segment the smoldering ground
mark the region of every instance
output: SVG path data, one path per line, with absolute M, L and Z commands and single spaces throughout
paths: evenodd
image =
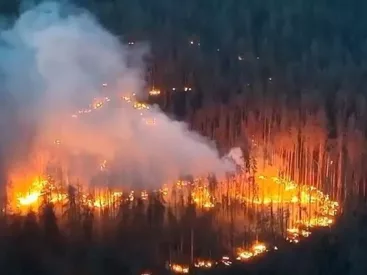
M 139 112 L 127 104 L 119 104 L 105 107 L 84 118 L 72 119 L 71 114 L 89 104 L 95 98 L 107 97 L 116 98 L 133 94 L 142 94 L 146 90 L 144 60 L 150 49 L 146 43 L 134 48 L 121 44 L 119 40 L 100 25 L 91 14 L 84 10 L 74 9 L 51 1 L 35 6 L 21 14 L 14 24 L 0 33 L 0 57 L 1 91 L 4 105 L 1 109 L 0 149 L 3 178 L 9 181 L 12 175 L 18 171 L 44 173 L 45 167 L 58 159 L 65 173 L 88 184 L 99 171 L 100 162 L 106 160 L 109 184 L 122 184 L 137 187 L 154 187 L 183 175 L 190 174 L 200 176 L 216 171 L 220 175 L 233 168 L 231 163 L 219 157 L 217 150 L 204 138 L 195 133 L 189 131 L 185 124 L 171 120 L 155 106 L 145 111 L 146 115 L 155 118 L 157 122 L 155 126 L 149 127 L 143 123 Z M 54 145 L 56 139 L 61 141 L 58 147 Z M 108 83 L 108 87 L 102 88 L 102 83 Z M 42 157 L 35 158 L 34 154 Z

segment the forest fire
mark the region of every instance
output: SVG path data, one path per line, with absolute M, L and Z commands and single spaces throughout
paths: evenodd
M 291 243 L 297 243 L 303 238 L 310 237 L 312 228 L 317 227 L 324 227 L 332 225 L 338 210 L 339 204 L 315 187 L 307 185 L 301 185 L 291 180 L 285 179 L 265 170 L 252 175 L 240 168 L 236 173 L 230 174 L 218 181 L 214 181 L 210 178 L 201 177 L 190 180 L 179 180 L 163 186 L 157 191 L 148 190 L 120 189 L 111 190 L 107 188 L 89 189 L 81 186 L 72 189 L 60 179 L 47 174 L 33 177 L 33 180 L 28 181 L 20 178 L 12 181 L 12 185 L 9 189 L 9 211 L 24 214 L 31 210 L 37 212 L 43 204 L 52 203 L 55 207 L 57 213 L 61 213 L 63 205 L 67 205 L 73 196 L 77 196 L 82 207 L 96 211 L 111 210 L 119 207 L 124 204 L 132 205 L 140 202 L 147 207 L 158 194 L 165 205 L 175 205 L 184 198 L 182 207 L 193 204 L 199 212 L 213 212 L 220 226 L 229 222 L 223 217 L 226 208 L 238 205 L 242 211 L 254 213 L 277 213 L 280 223 L 284 223 L 287 227 L 285 232 L 281 233 L 285 239 Z M 257 241 L 251 245 L 236 248 L 232 257 L 223 256 L 221 262 L 227 266 L 232 265 L 233 260 L 244 262 L 269 251 L 268 245 L 261 241 Z M 80 110 L 72 116 L 77 119 L 82 115 L 92 113 L 102 108 L 111 100 L 108 96 L 101 100 L 97 99 L 86 109 Z M 149 105 L 135 101 L 135 94 L 121 98 L 138 112 L 149 111 Z M 192 266 L 199 269 L 210 269 L 216 265 L 216 261 L 210 258 L 206 260 L 197 260 Z M 191 266 L 172 263 L 168 266 L 172 272 L 178 274 L 188 274 Z M 105 159 L 100 162 L 98 169 L 102 174 L 108 174 L 110 163 Z M 236 221 L 232 221 L 240 227 L 244 223 L 252 223 L 247 216 L 237 215 Z M 143 118 L 144 123 L 151 126 L 159 124 L 156 118 Z M 59 147 L 63 145 L 62 139 L 56 139 L 54 144 Z M 284 213 L 286 213 L 286 218 L 280 217 Z
M 302 228 L 324 227 L 332 224 L 338 209 L 338 203 L 330 200 L 327 196 L 314 188 L 297 186 L 294 182 L 283 181 L 277 178 L 269 179 L 264 183 L 265 176 L 259 176 L 255 187 L 243 181 L 242 194 L 236 192 L 235 184 L 237 176 L 232 179 L 232 184 L 224 191 L 226 183 L 221 181 L 218 185 L 209 190 L 207 179 L 198 179 L 191 183 L 179 181 L 169 187 L 168 192 L 163 189 L 160 191 L 167 203 L 171 203 L 174 198 L 171 194 L 173 190 L 184 190 L 188 191 L 198 209 L 213 209 L 215 206 L 214 202 L 220 204 L 226 203 L 220 199 L 223 195 L 223 192 L 233 194 L 232 199 L 249 206 L 254 205 L 267 206 L 271 205 L 274 209 L 279 208 L 284 208 L 291 209 L 299 205 L 315 215 L 300 217 L 296 210 L 290 212 L 290 223 L 291 227 L 287 229 L 287 237 L 290 241 L 295 242 L 301 237 L 307 237 L 312 233 Z M 12 207 L 22 212 L 30 208 L 35 209 L 40 206 L 43 200 L 57 204 L 66 202 L 68 197 L 68 193 L 64 191 L 65 187 L 53 185 L 52 180 L 47 180 L 40 177 L 32 182 L 28 190 L 24 192 L 19 192 L 15 194 L 16 200 L 10 203 Z M 90 193 L 82 193 L 82 197 L 86 206 L 98 208 L 104 208 L 120 202 L 124 199 L 132 202 L 137 197 L 144 201 L 149 199 L 149 192 L 145 190 L 138 192 L 133 190 L 128 192 L 125 199 L 122 190 L 116 191 L 100 190 Z M 258 254 L 256 251 L 250 253 Z M 255 250 L 260 247 L 256 246 Z
M 259 45 L 245 44 L 250 52 L 237 52 L 243 43 L 229 51 L 224 48 L 213 52 L 202 35 L 202 50 L 198 51 L 198 38 L 167 53 L 151 57 L 145 44 L 137 41 L 122 45 L 126 37 L 116 37 L 105 30 L 91 14 L 82 17 L 83 11 L 76 9 L 68 16 L 68 10 L 46 5 L 20 16 L 1 37 L 1 49 L 7 65 L 1 67 L 3 97 L 2 128 L 9 129 L 2 134 L 0 166 L 6 191 L 2 202 L 4 237 L 10 236 L 9 249 L 4 250 L 5 255 L 9 252 L 10 268 L 24 265 L 11 258 L 26 259 L 36 253 L 35 264 L 40 263 L 38 270 L 61 270 L 65 273 L 85 273 L 93 269 L 104 273 L 125 273 L 145 270 L 142 274 L 159 274 L 165 262 L 170 273 L 182 274 L 201 273 L 216 268 L 248 266 L 263 260 L 267 270 L 272 270 L 272 259 L 283 258 L 289 247 L 297 245 L 297 249 L 307 256 L 308 244 L 315 245 L 319 240 L 327 253 L 340 245 L 322 237 L 331 231 L 315 229 L 334 226 L 341 205 L 349 205 L 347 199 L 356 190 L 366 194 L 364 178 L 365 155 L 357 127 L 363 136 L 362 112 L 354 114 L 350 109 L 358 108 L 340 96 L 340 104 L 327 101 L 317 104 L 319 89 L 335 90 L 333 86 L 311 81 L 303 76 L 313 75 L 302 69 L 302 65 L 318 66 L 318 59 L 330 60 L 314 47 L 317 42 L 305 46 L 313 56 L 311 61 L 304 59 L 297 68 L 292 68 L 293 60 L 281 59 L 287 69 L 279 73 L 276 65 L 266 53 L 269 45 L 261 44 L 260 53 L 249 53 Z M 74 259 L 63 255 L 82 256 L 81 268 L 74 268 Z M 277 89 L 290 89 L 296 93 L 278 94 Z M 192 53 L 199 58 L 195 64 L 188 62 Z M 311 236 L 315 237 L 315 241 L 298 244 Z M 333 71 L 326 68 L 325 76 L 333 76 Z M 166 44 L 181 42 L 180 36 Z M 152 50 L 169 50 L 155 45 Z M 145 37 L 145 31 L 133 39 Z M 324 271 L 312 267 L 306 271 Z M 269 30 L 267 19 L 262 26 Z M 167 63 L 160 61 L 164 56 L 168 57 Z M 282 253 L 271 253 L 280 247 Z M 307 89 L 300 80 L 307 80 Z M 344 89 L 344 83 L 335 87 Z
M 236 194 L 235 198 L 244 203 L 249 203 L 265 205 L 274 204 L 274 206 L 281 204 L 299 204 L 310 207 L 314 207 L 319 206 L 318 210 L 322 216 L 310 218 L 306 224 L 308 227 L 323 226 L 327 226 L 333 223 L 333 218 L 336 214 L 338 209 L 338 203 L 330 200 L 327 195 L 311 187 L 299 187 L 293 182 L 288 182 L 274 177 L 265 184 L 261 181 L 266 178 L 263 176 L 259 176 L 260 182 L 257 186 L 258 189 L 256 194 L 250 192 L 246 194 Z M 51 190 L 53 195 L 51 201 L 55 202 L 66 196 L 66 193 L 53 193 L 58 189 L 47 180 L 40 177 L 32 182 L 28 190 L 22 193 L 18 192 L 16 195 L 19 206 L 29 206 L 38 202 L 42 194 L 47 190 Z M 223 183 L 218 185 L 218 189 L 211 194 L 206 184 L 202 185 L 196 182 L 207 182 L 202 179 L 197 179 L 191 191 L 191 195 L 195 204 L 199 207 L 207 209 L 214 207 L 215 196 L 214 194 L 220 192 L 220 188 Z M 181 189 L 187 185 L 181 181 L 177 181 L 175 187 Z M 145 200 L 148 198 L 148 192 L 144 190 L 140 194 L 142 199 Z M 111 193 L 114 198 L 122 195 L 121 191 Z M 134 191 L 131 191 L 131 196 L 134 196 Z M 280 186 L 273 186 L 274 182 Z M 98 202 L 103 199 L 97 198 Z
M 264 171 L 264 173 L 250 176 L 242 170 L 214 183 L 208 178 L 197 178 L 193 180 L 180 180 L 159 189 L 159 193 L 165 203 L 169 205 L 176 204 L 177 196 L 183 196 L 191 199 L 186 200 L 185 204 L 193 203 L 198 210 L 219 212 L 217 217 L 221 216 L 221 207 L 226 205 L 237 204 L 256 212 L 267 211 L 278 213 L 288 213 L 287 229 L 283 236 L 291 243 L 298 243 L 301 239 L 310 236 L 311 228 L 330 226 L 333 222 L 338 210 L 338 203 L 330 200 L 329 196 L 312 186 L 300 185 L 293 181 L 278 177 L 271 173 Z M 11 201 L 9 203 L 11 212 L 25 213 L 30 210 L 38 211 L 39 207 L 45 203 L 53 203 L 56 208 L 66 204 L 72 195 L 65 184 L 50 175 L 33 177 L 33 181 L 18 180 L 12 182 L 12 189 L 9 189 Z M 103 189 L 89 190 L 78 188 L 80 203 L 86 207 L 99 210 L 114 208 L 123 203 L 135 203 L 136 199 L 145 202 L 150 200 L 151 190 L 115 190 Z M 263 242 L 256 242 L 247 249 L 238 247 L 235 258 L 240 261 L 246 261 L 269 250 Z M 84 114 L 89 114 L 103 107 L 108 102 L 112 100 L 106 96 L 103 100 L 95 99 L 88 109 L 79 110 L 74 117 Z M 130 105 L 139 112 L 150 109 L 146 103 L 137 102 L 134 95 L 122 97 L 124 102 Z M 171 263 L 170 269 L 175 273 L 189 273 L 189 267 Z M 215 264 L 210 260 L 200 260 L 195 263 L 195 268 L 211 268 Z M 108 160 L 102 160 L 99 169 L 101 173 L 108 173 Z M 155 118 L 148 119 L 144 117 L 145 124 L 154 126 L 156 122 Z M 56 138 L 54 145 L 62 146 L 62 140 Z M 230 265 L 231 259 L 222 262 L 226 265 Z M 307 214 L 302 215 L 306 210 Z

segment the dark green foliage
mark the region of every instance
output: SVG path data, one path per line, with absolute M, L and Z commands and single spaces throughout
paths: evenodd
M 185 115 L 184 109 L 201 108 L 201 99 L 195 95 L 197 91 L 205 95 L 205 103 L 213 100 L 227 102 L 229 95 L 243 91 L 247 84 L 263 83 L 254 92 L 263 94 L 283 93 L 290 97 L 296 98 L 300 91 L 315 90 L 320 104 L 325 103 L 330 114 L 331 128 L 333 123 L 333 102 L 336 92 L 347 89 L 349 94 L 364 93 L 367 54 L 366 47 L 367 19 L 363 12 L 367 7 L 365 1 L 356 0 L 350 1 L 341 0 L 337 1 L 304 0 L 294 1 L 282 0 L 278 1 L 270 0 L 261 1 L 241 0 L 216 1 L 176 0 L 135 0 L 104 1 L 96 0 L 78 0 L 71 1 L 91 11 L 111 31 L 126 41 L 131 40 L 146 41 L 150 43 L 154 59 L 151 65 L 154 83 L 163 90 L 169 90 L 173 87 L 194 86 L 191 99 L 176 99 L 181 102 L 192 102 L 186 106 L 174 106 L 172 110 L 181 118 Z M 0 2 L 0 12 L 4 15 L 15 15 L 19 13 L 17 1 L 4 1 Z

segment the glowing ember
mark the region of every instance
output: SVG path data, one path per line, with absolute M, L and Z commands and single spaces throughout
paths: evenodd
M 189 273 L 189 266 L 177 264 L 172 264 L 171 263 L 170 268 L 172 271 L 172 272 L 180 274 L 185 274 Z
M 238 253 L 237 254 L 237 260 L 247 260 L 258 255 L 262 254 L 267 251 L 267 248 L 265 244 L 261 243 L 257 243 L 252 246 L 251 246 L 249 250 L 239 249 Z
M 147 125 L 156 125 L 156 119 L 154 118 L 145 118 L 144 120 Z
M 231 262 L 230 257 L 226 256 L 223 256 L 221 260 L 222 263 L 227 266 L 231 266 L 232 264 L 232 260 Z
M 101 171 L 105 171 L 106 170 L 107 160 L 103 160 L 103 161 L 100 166 L 100 169 Z
M 149 95 L 153 96 L 157 96 L 161 94 L 160 90 L 155 89 L 151 89 L 153 90 L 149 91 Z
M 290 242 L 293 243 L 298 243 L 301 237 L 308 237 L 312 234 L 311 233 L 310 231 L 297 228 L 291 228 L 287 229 L 287 235 L 288 235 L 286 239 Z
M 149 106 L 143 103 L 135 102 L 133 105 L 134 108 L 138 110 L 149 109 Z
M 141 199 L 143 200 L 147 200 L 148 199 L 148 195 L 147 191 L 142 191 L 141 194 Z
M 213 267 L 214 266 L 214 262 L 211 260 L 200 260 L 200 259 L 196 261 L 194 265 L 197 268 L 201 268 L 208 269 Z
M 103 106 L 103 102 L 97 102 L 93 104 L 93 109 L 97 109 L 102 107 Z

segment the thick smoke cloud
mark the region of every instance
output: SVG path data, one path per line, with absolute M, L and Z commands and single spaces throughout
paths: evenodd
M 145 91 L 144 72 L 144 58 L 148 51 L 146 46 L 131 47 L 121 44 L 118 39 L 107 31 L 86 11 L 72 12 L 65 7 L 55 3 L 43 3 L 23 13 L 12 27 L 0 32 L 0 89 L 2 96 L 0 112 L 0 150 L 1 156 L 0 160 L 2 180 L 14 180 L 19 171 L 44 173 L 44 169 L 54 163 L 62 166 L 67 180 L 74 181 L 78 180 L 88 184 L 101 184 L 124 185 L 136 187 L 155 187 L 185 174 L 205 175 L 211 172 L 217 172 L 221 175 L 233 167 L 229 162 L 219 158 L 217 151 L 205 139 L 194 133 L 190 133 L 185 124 L 172 121 L 154 106 L 145 111 L 145 116 L 156 118 L 156 126 L 148 126 L 143 122 L 140 112 L 120 100 L 116 103 L 114 99 L 133 94 L 141 94 Z M 77 119 L 71 117 L 72 113 L 88 105 L 96 98 L 110 97 L 109 105 Z M 100 163 L 105 160 L 107 165 L 104 172 L 100 172 Z M 108 83 L 108 87 L 102 87 L 102 83 Z M 55 144 L 55 140 L 60 140 L 60 144 Z M 95 180 L 98 173 L 99 180 Z

